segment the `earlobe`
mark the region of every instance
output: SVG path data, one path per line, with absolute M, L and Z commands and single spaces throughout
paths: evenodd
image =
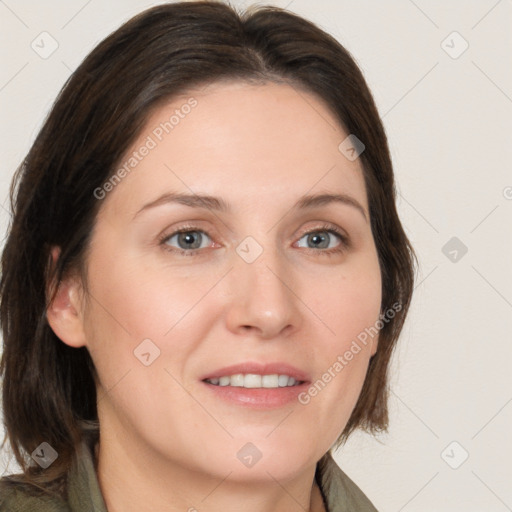
M 49 325 L 59 339 L 69 346 L 77 348 L 85 345 L 85 339 L 83 322 L 81 293 L 81 285 L 78 277 L 74 276 L 69 276 L 62 280 L 58 285 L 57 290 L 53 299 L 46 309 L 46 317 Z M 54 265 L 58 257 L 60 252 L 59 248 L 53 248 L 51 252 L 52 256 L 52 264 Z M 56 284 L 48 288 L 53 290 Z

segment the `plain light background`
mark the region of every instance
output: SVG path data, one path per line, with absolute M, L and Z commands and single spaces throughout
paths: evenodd
M 382 512 L 512 511 L 511 459 L 512 393 L 512 270 L 512 2 L 508 0 L 414 0 L 378 1 L 280 0 L 266 3 L 286 8 L 313 21 L 336 38 L 353 54 L 369 83 L 387 131 L 399 189 L 399 210 L 406 230 L 420 258 L 420 268 L 412 308 L 393 360 L 390 403 L 391 423 L 389 434 L 374 438 L 358 432 L 335 455 L 341 466 Z M 159 2 L 78 0 L 44 2 L 0 0 L 0 207 L 2 240 L 9 221 L 8 189 L 13 172 L 27 152 L 56 95 L 72 71 L 101 39 L 135 14 Z M 44 37 L 47 52 L 55 40 L 59 47 L 46 59 L 31 48 Z M 4 452 L 0 460 L 3 474 L 17 469 Z M 253 2 L 232 0 L 239 9 Z

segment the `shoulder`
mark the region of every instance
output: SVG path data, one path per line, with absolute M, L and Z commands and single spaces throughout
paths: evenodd
M 60 498 L 50 496 L 32 489 L 29 485 L 14 480 L 8 477 L 0 478 L 0 512 L 70 512 L 69 506 Z

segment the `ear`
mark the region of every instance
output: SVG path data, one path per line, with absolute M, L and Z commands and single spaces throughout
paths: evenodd
M 54 332 L 61 341 L 70 346 L 76 348 L 86 345 L 85 331 L 84 330 L 82 308 L 82 288 L 80 280 L 77 276 L 71 276 L 64 279 L 58 284 L 54 282 L 48 284 L 48 294 L 58 286 L 56 294 L 53 300 L 47 308 L 46 313 L 47 321 Z M 53 269 L 60 254 L 60 247 L 53 247 L 51 250 L 51 263 Z

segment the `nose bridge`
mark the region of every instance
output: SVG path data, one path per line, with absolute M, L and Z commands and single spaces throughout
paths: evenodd
M 256 329 L 262 337 L 269 337 L 276 336 L 285 329 L 298 326 L 300 319 L 300 312 L 298 308 L 297 299 L 293 292 L 293 275 L 285 260 L 284 255 L 269 241 L 264 247 L 253 238 L 247 237 L 236 249 L 234 267 L 231 273 L 232 299 L 228 316 L 229 327 L 233 330 L 239 330 Z M 272 240 L 270 235 L 267 240 Z

